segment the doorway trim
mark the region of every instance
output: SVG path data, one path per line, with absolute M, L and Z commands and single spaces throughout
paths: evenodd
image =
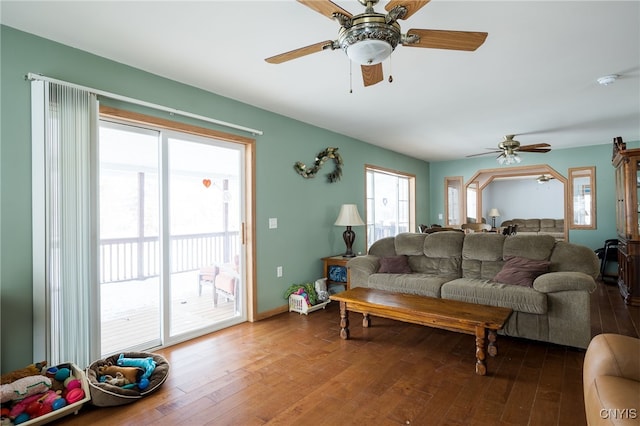
M 564 241 L 568 241 L 568 223 L 567 219 L 569 216 L 569 196 L 567 188 L 568 182 L 567 178 L 547 164 L 503 168 L 483 169 L 477 171 L 465 184 L 465 190 L 464 197 L 466 206 L 467 192 L 471 186 L 477 185 L 477 196 L 476 219 L 482 217 L 482 193 L 484 189 L 496 179 L 514 177 L 534 177 L 544 174 L 549 174 L 563 184 L 564 204 L 563 208 L 564 216 Z

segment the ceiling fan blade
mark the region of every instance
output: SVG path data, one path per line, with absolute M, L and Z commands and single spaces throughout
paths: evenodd
M 469 155 L 465 156 L 467 157 L 473 157 L 485 155 L 498 153 L 502 153 L 502 150 L 493 150 L 488 152 L 475 154 Z
M 385 10 L 389 11 L 393 9 L 394 7 L 399 6 L 403 6 L 407 8 L 407 12 L 402 19 L 407 19 L 420 9 L 427 4 L 431 0 L 392 0 L 385 6 Z
M 524 150 L 542 148 L 547 148 L 551 146 L 547 143 L 537 143 L 539 144 L 521 145 L 519 148 L 519 150 Z
M 352 14 L 335 4 L 329 0 L 296 0 L 300 3 L 325 16 L 329 18 L 329 19 L 333 19 L 333 14 L 337 12 L 345 15 L 350 18 L 352 18 Z
M 325 50 L 333 45 L 333 41 L 329 40 L 321 42 L 315 44 L 300 48 L 284 53 L 270 57 L 265 59 L 266 62 L 274 64 L 278 64 L 294 59 Z
M 361 69 L 363 78 L 363 82 L 365 87 L 379 83 L 383 80 L 383 72 L 382 63 L 379 63 L 375 65 L 361 65 Z
M 432 48 L 469 51 L 474 51 L 483 44 L 488 34 L 485 32 L 473 32 L 461 31 L 439 30 L 411 29 L 407 32 L 407 36 L 416 35 L 420 37 L 419 42 L 403 44 L 403 46 L 412 47 Z
M 522 147 L 517 150 L 519 152 L 539 153 L 545 153 L 551 151 L 551 149 L 549 148 L 536 148 L 522 149 Z

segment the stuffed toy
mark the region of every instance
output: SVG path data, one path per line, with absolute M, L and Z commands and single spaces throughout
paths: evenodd
M 100 376 L 107 376 L 118 377 L 118 372 L 127 380 L 131 383 L 137 383 L 140 376 L 144 375 L 144 370 L 134 367 L 124 367 L 112 365 L 105 365 L 97 367 L 97 371 Z
M 45 376 L 37 375 L 30 376 L 21 378 L 11 383 L 0 385 L 0 403 L 4 403 L 10 401 L 19 401 L 35 394 L 39 394 L 47 391 L 52 387 L 51 379 Z
M 47 365 L 46 361 L 42 361 L 37 363 L 32 364 L 22 369 L 18 370 L 5 374 L 0 377 L 0 384 L 2 385 L 10 383 L 22 378 L 36 375 L 40 375 L 43 369 Z
M 123 372 L 118 371 L 115 376 L 107 375 L 102 376 L 101 375 L 100 382 L 110 383 L 109 384 L 122 387 L 131 383 L 122 373 Z
M 149 378 L 155 369 L 156 363 L 152 357 L 140 358 L 126 358 L 121 353 L 117 361 L 118 366 L 138 367 L 144 369 L 144 373 L 141 379 L 149 379 Z
M 304 297 L 305 300 L 308 306 L 310 306 L 312 305 L 310 301 L 308 293 L 306 292 L 304 288 L 300 287 L 297 291 L 291 294 L 301 295 L 300 296 Z
M 318 295 L 318 299 L 321 303 L 322 302 L 329 300 L 330 295 L 328 290 L 327 287 L 327 278 L 320 278 L 315 281 L 314 285 L 316 292 Z

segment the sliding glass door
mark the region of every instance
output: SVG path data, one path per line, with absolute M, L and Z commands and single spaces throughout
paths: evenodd
M 144 350 L 190 338 L 245 320 L 246 292 L 243 278 L 244 247 L 240 238 L 244 214 L 244 146 L 190 134 L 103 120 L 100 126 L 99 146 L 100 180 L 99 205 L 101 352 L 103 356 L 128 350 Z

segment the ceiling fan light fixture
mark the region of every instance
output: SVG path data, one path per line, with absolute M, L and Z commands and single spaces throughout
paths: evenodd
M 502 155 L 500 155 L 497 159 L 498 163 L 501 165 L 507 165 L 518 164 L 522 161 L 520 157 L 515 153 L 506 153 Z
M 351 45 L 346 48 L 346 54 L 352 62 L 363 65 L 374 65 L 380 63 L 390 56 L 394 49 L 386 41 L 371 39 L 367 39 Z
M 355 16 L 350 27 L 343 27 L 340 31 L 338 37 L 338 43 L 352 61 L 361 65 L 375 65 L 387 59 L 401 40 L 400 25 L 396 22 L 388 24 L 385 20 L 385 15 L 373 12 L 370 12 Z
M 614 74 L 610 75 L 609 75 L 598 78 L 597 81 L 600 85 L 606 86 L 612 84 L 616 81 L 619 76 L 620 75 Z

